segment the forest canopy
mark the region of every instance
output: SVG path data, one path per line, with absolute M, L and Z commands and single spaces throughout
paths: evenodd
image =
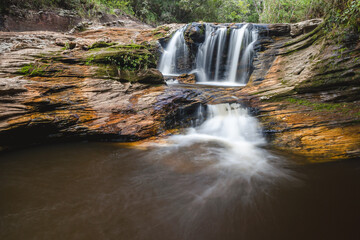
M 120 9 L 125 13 L 136 16 L 143 21 L 151 24 L 172 23 L 184 23 L 196 21 L 215 22 L 246 22 L 277 23 L 284 22 L 291 23 L 313 18 L 324 17 L 329 14 L 338 21 L 344 21 L 359 14 L 360 4 L 360 0 L 0 0 L 0 12 L 7 13 L 11 10 L 11 6 L 15 6 L 24 9 L 63 8 L 77 11 L 80 15 L 90 16 L 97 11 L 105 11 L 111 13 L 116 9 Z M 352 21 L 359 22 L 356 16 Z

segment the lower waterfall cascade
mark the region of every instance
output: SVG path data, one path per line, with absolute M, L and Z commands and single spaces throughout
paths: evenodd
M 200 164 L 196 161 L 207 162 L 209 166 L 228 172 L 226 179 L 232 179 L 237 181 L 241 178 L 246 181 L 259 180 L 291 177 L 282 168 L 273 164 L 275 162 L 281 162 L 281 159 L 262 148 L 266 145 L 266 141 L 263 136 L 260 125 L 255 117 L 251 116 L 246 108 L 237 103 L 222 103 L 224 104 L 206 105 L 206 113 L 203 107 L 197 114 L 199 119 L 204 119 L 205 114 L 207 118 L 199 125 L 187 129 L 186 133 L 178 135 L 171 136 L 169 140 L 170 144 L 166 152 L 172 152 L 172 149 L 185 149 L 197 146 L 199 154 L 192 160 Z

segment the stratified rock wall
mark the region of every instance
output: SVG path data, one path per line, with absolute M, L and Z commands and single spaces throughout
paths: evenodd
M 258 116 L 267 132 L 273 146 L 306 157 L 312 161 L 327 161 L 337 159 L 354 158 L 360 156 L 360 47 L 359 35 L 355 39 L 352 33 L 345 33 L 342 40 L 336 44 L 323 32 L 324 23 L 312 31 L 295 39 L 285 38 L 266 40 L 259 49 L 255 63 L 255 70 L 247 87 L 241 92 L 248 95 L 249 105 L 258 109 Z M 348 35 L 353 36 L 350 42 Z M 265 71 L 265 66 L 269 68 Z
M 186 124 L 193 116 L 199 104 L 196 91 L 189 89 L 170 89 L 166 88 L 162 74 L 155 68 L 157 63 L 156 47 L 157 31 L 150 29 L 136 28 L 126 26 L 122 28 L 105 28 L 83 32 L 72 35 L 50 32 L 0 33 L 1 42 L 0 73 L 0 150 L 4 150 L 41 143 L 78 139 L 133 141 L 150 137 L 165 133 L 167 129 Z M 184 114 L 180 121 L 179 114 Z

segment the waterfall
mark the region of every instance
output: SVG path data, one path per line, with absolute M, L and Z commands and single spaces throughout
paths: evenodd
M 161 57 L 158 68 L 160 72 L 164 75 L 171 76 L 178 75 L 184 72 L 179 65 L 187 65 L 189 51 L 184 38 L 184 33 L 186 26 L 175 32 L 164 51 Z
M 238 29 L 233 29 L 231 32 L 230 36 L 230 40 L 228 56 L 228 61 L 227 65 L 228 69 L 228 76 L 227 78 L 229 82 L 236 82 L 237 78 L 237 72 L 241 50 L 243 45 L 247 46 L 248 39 L 247 37 L 248 33 L 247 28 L 247 24 Z
M 244 69 L 241 73 L 239 78 L 241 83 L 246 84 L 246 83 L 250 76 L 250 72 L 249 70 L 252 64 L 252 57 L 254 53 L 254 46 L 258 36 L 256 31 L 251 31 L 251 36 L 249 36 L 248 41 L 250 42 L 245 49 L 244 54 L 243 52 L 241 60 L 240 65 L 242 69 Z
M 196 196 L 196 201 L 219 196 L 225 196 L 229 197 L 234 191 L 233 187 L 237 186 L 237 188 L 245 198 L 251 199 L 251 192 L 246 192 L 254 190 L 252 185 L 254 181 L 266 182 L 268 179 L 287 178 L 288 174 L 276 164 L 273 163 L 282 161 L 262 147 L 267 143 L 262 135 L 261 128 L 256 118 L 249 115 L 247 109 L 236 103 L 231 104 L 225 103 L 225 104 L 207 105 L 207 118 L 202 124 L 192 128 L 189 128 L 185 134 L 171 136 L 169 140 L 170 145 L 164 145 L 168 147 L 163 149 L 158 153 L 160 158 L 173 158 L 179 154 L 190 151 L 192 155 L 181 161 L 188 161 L 197 166 L 203 168 L 202 172 L 218 173 L 219 177 L 207 186 L 209 188 L 203 188 L 194 194 Z M 240 184 L 244 189 L 239 188 Z
M 207 107 L 207 111 L 208 113 L 207 120 L 202 123 L 199 127 L 191 128 L 188 131 L 186 135 L 178 135 L 171 138 L 181 145 L 184 144 L 192 144 L 199 141 L 212 141 L 220 143 L 225 148 L 231 148 L 237 151 L 242 149 L 255 150 L 249 155 L 252 160 L 256 159 L 256 157 L 261 151 L 255 153 L 257 147 L 265 144 L 266 142 L 261 133 L 261 129 L 256 119 L 248 114 L 248 110 L 235 103 L 234 104 L 224 103 L 225 104 L 209 105 Z M 234 155 L 234 157 L 239 158 L 243 157 L 244 153 Z
M 218 81 L 219 79 L 219 74 L 220 64 L 222 64 L 222 58 L 225 46 L 227 30 L 226 28 L 220 28 L 219 31 L 218 35 L 219 35 L 218 39 L 217 54 L 215 70 L 215 81 Z
M 220 64 L 222 64 L 221 57 L 222 59 L 223 51 L 225 46 L 227 29 L 225 27 L 219 28 L 206 24 L 205 29 L 206 27 L 205 36 L 205 40 L 203 44 L 199 48 L 196 59 L 196 68 L 191 72 L 197 74 L 199 82 L 205 82 L 210 80 L 215 81 L 219 79 L 219 74 Z M 214 69 L 213 63 L 216 58 L 215 70 L 215 74 L 213 74 L 212 69 Z M 214 55 L 215 49 L 217 47 L 216 55 Z
M 253 47 L 257 39 L 257 31 L 253 24 L 245 24 L 238 27 L 219 26 L 207 23 L 205 26 L 205 40 L 197 47 L 196 57 L 191 71 L 187 72 L 196 74 L 198 83 L 205 84 L 238 85 L 245 85 L 249 78 L 251 71 L 251 66 L 254 53 Z M 180 70 L 179 63 L 180 59 L 186 59 L 187 65 L 190 61 L 189 56 L 189 50 L 184 39 L 184 32 L 187 26 L 178 30 L 171 39 L 162 56 L 159 66 L 159 70 L 165 75 L 178 75 L 187 71 L 186 69 Z

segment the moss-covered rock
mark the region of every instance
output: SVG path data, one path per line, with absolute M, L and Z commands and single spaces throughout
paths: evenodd
M 191 23 L 193 24 L 189 24 L 184 32 L 184 37 L 186 42 L 190 44 L 200 44 L 204 42 L 205 38 L 206 25 L 202 23 Z
M 129 82 L 134 83 L 136 82 L 146 84 L 163 84 L 165 83 L 164 78 L 161 72 L 154 68 L 135 70 L 121 70 L 119 69 L 115 66 L 106 65 L 102 65 L 97 68 L 95 75 L 96 77 L 106 79 L 111 79 L 123 82 Z
M 156 53 L 156 46 L 149 44 L 129 44 L 127 45 L 115 45 L 101 48 L 101 47 L 91 49 L 86 60 L 87 65 L 97 65 L 95 76 L 102 78 L 108 78 L 125 82 L 136 82 L 148 84 L 164 84 L 164 79 L 161 73 L 155 69 L 157 65 L 158 57 Z
M 93 43 L 89 48 L 89 49 L 104 48 L 109 47 L 115 44 L 116 43 L 113 43 L 109 42 L 111 43 L 104 41 L 100 41 Z
M 142 69 L 155 68 L 157 64 L 157 57 L 153 52 L 155 51 L 152 46 L 139 45 L 135 44 L 128 45 L 120 45 L 104 48 L 98 51 L 92 51 L 87 59 L 87 64 L 104 64 L 114 66 L 121 70 L 137 70 Z
M 119 77 L 120 81 L 136 82 L 140 83 L 149 84 L 165 84 L 163 76 L 159 70 L 152 68 L 149 69 L 145 69 L 134 71 L 125 70 L 120 72 L 119 73 Z
M 295 91 L 300 94 L 309 93 L 314 93 L 326 91 L 335 91 L 337 96 L 336 101 L 342 100 L 349 101 L 353 101 L 360 100 L 359 90 L 360 86 L 360 47 L 355 47 L 351 49 L 341 46 L 335 48 L 329 49 L 328 57 L 319 59 L 312 69 L 313 73 L 313 76 L 303 81 L 295 87 Z
M 60 70 L 52 66 L 53 65 L 37 62 L 39 63 L 34 63 L 26 65 L 25 65 L 20 69 L 18 70 L 17 74 L 23 75 L 31 77 L 39 77 L 37 76 L 44 77 L 51 76 L 60 71 Z

